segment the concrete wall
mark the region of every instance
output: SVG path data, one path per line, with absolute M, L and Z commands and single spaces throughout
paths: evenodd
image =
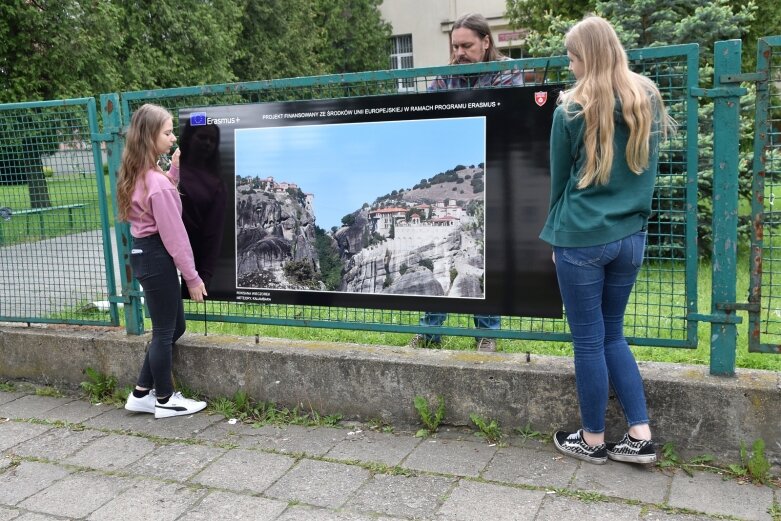
M 540 432 L 579 427 L 572 361 L 568 358 L 533 356 L 527 363 L 525 355 L 413 349 L 398 347 L 262 339 L 256 344 L 254 339 L 214 336 L 185 335 L 175 350 L 174 368 L 178 381 L 211 397 L 229 396 L 241 388 L 257 400 L 271 401 L 281 405 L 310 408 L 322 414 L 340 413 L 347 419 L 380 419 L 400 426 L 419 423 L 412 401 L 419 394 L 433 401 L 438 394 L 444 397 L 447 409 L 445 423 L 468 426 L 470 412 L 498 420 L 506 431 L 529 424 Z M 641 363 L 656 442 L 672 442 L 680 453 L 689 456 L 709 454 L 728 462 L 737 462 L 741 440 L 749 446 L 760 437 L 766 442 L 768 456 L 776 465 L 781 463 L 781 373 L 740 369 L 734 378 L 710 377 L 707 367 L 652 363 Z M 83 380 L 86 366 L 116 377 L 122 387 L 134 383 L 149 336 L 131 337 L 118 330 L 0 327 L 0 378 L 29 380 L 59 386 L 76 386 Z M 608 438 L 617 439 L 626 430 L 615 398 L 611 398 L 608 413 Z

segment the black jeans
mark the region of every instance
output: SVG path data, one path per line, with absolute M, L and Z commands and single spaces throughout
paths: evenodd
M 179 279 L 173 260 L 165 248 L 158 234 L 142 238 L 134 238 L 130 261 L 134 276 L 143 287 L 145 301 L 152 321 L 152 339 L 148 348 L 137 383 L 138 387 L 155 388 L 158 396 L 168 396 L 173 392 L 172 373 L 172 346 L 183 334 L 185 330 L 184 312 Z

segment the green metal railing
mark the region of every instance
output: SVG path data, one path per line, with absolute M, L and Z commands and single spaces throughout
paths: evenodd
M 757 72 L 740 73 L 740 41 L 717 43 L 714 88 L 699 88 L 699 52 L 696 44 L 633 50 L 627 52 L 633 69 L 654 79 L 679 126 L 677 135 L 663 144 L 645 262 L 628 307 L 625 330 L 632 345 L 696 348 L 698 322 L 711 322 L 711 373 L 734 374 L 738 310 L 749 310 L 750 351 L 781 353 L 781 294 L 777 280 L 781 260 L 780 217 L 774 205 L 781 194 L 781 36 L 760 39 Z M 429 83 L 438 75 L 485 73 L 511 69 L 521 70 L 527 85 L 572 82 L 564 56 L 454 66 L 310 77 L 101 95 L 99 115 L 94 98 L 0 105 L 0 321 L 119 325 L 119 303 L 123 304 L 128 333 L 143 333 L 142 294 L 129 269 L 128 225 L 115 225 L 110 201 L 115 200 L 115 179 L 123 144 L 123 131 L 135 109 L 147 101 L 165 106 L 176 116 L 178 109 L 203 106 L 397 95 L 425 92 Z M 419 325 L 423 312 L 210 301 L 205 305 L 186 304 L 188 319 L 252 324 L 475 336 L 471 315 L 451 314 L 442 328 Z M 741 82 L 757 83 L 752 226 L 751 286 L 748 303 L 736 303 L 738 128 L 738 103 L 746 91 Z M 713 288 L 710 313 L 698 311 L 697 193 L 698 169 L 713 168 Z M 564 318 L 502 317 L 501 330 L 480 331 L 480 335 L 502 338 L 565 341 L 571 339 Z M 699 165 L 698 110 L 701 97 L 714 99 L 713 165 Z M 119 268 L 116 272 L 111 240 L 115 239 Z
M 781 289 L 778 284 L 781 277 L 781 211 L 778 207 L 781 203 L 781 36 L 760 38 L 757 51 L 756 106 L 752 198 L 751 279 L 749 299 L 749 350 L 753 352 L 781 353 Z
M 636 50 L 628 52 L 633 69 L 650 77 L 658 84 L 673 116 L 681 125 L 677 138 L 665 144 L 660 163 L 659 184 L 655 204 L 659 211 L 651 217 L 647 263 L 640 275 L 627 318 L 627 335 L 633 344 L 693 348 L 697 341 L 697 322 L 688 318 L 697 311 L 696 192 L 697 158 L 697 101 L 689 92 L 698 82 L 698 46 L 692 44 Z M 523 71 L 526 85 L 571 82 L 566 57 L 551 57 L 443 67 L 374 72 L 121 93 L 122 125 L 127 125 L 134 110 L 144 103 L 155 103 L 167 107 L 175 116 L 180 108 L 215 105 L 307 100 L 381 95 L 388 96 L 424 92 L 431 81 L 439 75 L 483 73 L 512 69 Z M 434 330 L 419 324 L 422 312 L 287 305 L 251 305 L 242 303 L 210 301 L 206 307 L 188 302 L 186 310 L 189 319 L 244 323 L 416 333 Z M 502 317 L 501 330 L 479 333 L 483 336 L 519 339 L 566 340 L 570 338 L 565 320 L 524 317 Z M 435 328 L 438 334 L 476 336 L 471 315 L 451 314 L 444 326 Z M 139 332 L 142 326 L 137 287 L 130 281 L 123 281 L 130 306 L 126 307 L 130 332 Z M 127 253 L 120 248 L 119 259 L 127 259 Z M 127 237 L 118 237 L 120 245 L 127 244 Z
M 109 233 L 109 204 L 103 167 L 95 99 L 90 98 L 68 100 L 19 103 L 0 105 L 0 321 L 69 323 L 74 324 L 119 325 L 117 306 L 107 304 L 116 294 L 113 257 Z

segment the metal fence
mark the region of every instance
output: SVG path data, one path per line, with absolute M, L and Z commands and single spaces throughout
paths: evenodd
M 781 203 L 781 36 L 759 39 L 757 58 L 757 90 L 753 172 L 751 282 L 749 300 L 749 350 L 755 352 L 768 352 L 781 353 L 781 250 L 781 210 L 774 206 Z
M 117 308 L 106 306 L 106 312 L 99 310 L 100 304 L 116 294 L 113 257 L 109 234 L 109 199 L 106 195 L 106 180 L 102 164 L 101 142 L 96 140 L 98 125 L 95 98 L 0 105 L 0 321 L 47 322 L 106 325 L 119 325 Z
M 696 204 L 691 204 L 697 196 L 688 189 L 696 177 L 696 129 L 697 106 L 696 100 L 690 97 L 688 89 L 698 83 L 698 49 L 696 44 L 630 51 L 629 56 L 634 69 L 653 78 L 660 87 L 674 117 L 682 123 L 679 138 L 668 143 L 663 155 L 655 204 L 658 209 L 649 225 L 649 243 L 658 246 L 649 248 L 648 263 L 640 275 L 627 318 L 627 334 L 635 344 L 680 347 L 696 347 L 696 323 L 686 318 L 696 307 Z M 123 124 L 127 124 L 135 108 L 148 101 L 164 106 L 176 114 L 179 108 L 200 106 L 382 95 L 389 96 L 425 92 L 430 82 L 440 75 L 485 73 L 511 69 L 521 70 L 527 85 L 573 81 L 568 72 L 566 58 L 557 57 L 548 59 L 528 59 L 447 67 L 353 74 L 127 93 L 121 94 Z M 430 326 L 420 326 L 421 312 L 286 305 L 252 305 L 230 302 L 210 302 L 206 309 L 191 302 L 186 308 L 188 318 L 201 320 L 416 333 L 430 331 Z M 524 317 L 502 317 L 500 330 L 482 331 L 478 335 L 520 339 L 567 340 L 569 336 L 565 320 Z M 450 314 L 444 326 L 435 328 L 438 334 L 476 336 L 471 315 Z
M 62 178 L 70 196 L 54 196 L 48 209 L 38 211 L 25 191 L 32 183 L 14 187 L 0 186 L 0 207 L 10 208 L 10 219 L 0 218 L 2 248 L 0 262 L 0 320 L 31 322 L 66 322 L 88 324 L 119 324 L 119 305 L 124 303 L 126 326 L 131 334 L 143 331 L 142 293 L 130 274 L 127 225 L 113 225 L 105 187 L 113 192 L 122 144 L 122 132 L 136 108 L 149 101 L 166 107 L 175 115 L 180 108 L 218 105 L 397 95 L 424 92 L 431 81 L 439 75 L 488 73 L 509 69 L 521 70 L 527 85 L 571 82 L 565 56 L 452 66 L 263 81 L 102 95 L 100 115 L 96 114 L 93 99 L 0 105 L 0 163 L 3 175 L 23 172 L 37 161 L 53 195 Z M 707 315 L 698 312 L 697 191 L 698 167 L 698 96 L 720 96 L 718 89 L 698 89 L 699 50 L 695 44 L 634 50 L 627 52 L 633 69 L 654 79 L 679 127 L 676 137 L 666 142 L 662 151 L 648 239 L 647 256 L 628 307 L 625 332 L 633 345 L 696 348 L 698 321 L 721 323 L 733 328 L 739 320 L 724 317 L 736 308 L 734 298 L 714 297 L 714 303 L 732 302 Z M 187 318 L 207 321 L 414 333 L 435 331 L 420 324 L 422 312 L 287 305 L 269 305 L 211 301 L 205 306 L 188 303 Z M 502 317 L 501 329 L 475 332 L 470 315 L 451 314 L 436 334 L 567 341 L 570 337 L 564 318 Z M 766 171 L 778 173 L 778 98 L 773 82 L 769 82 L 767 102 L 770 148 L 764 147 Z M 778 325 L 770 326 L 780 293 L 773 298 L 773 286 L 761 293 L 765 334 L 781 330 Z M 766 231 L 763 243 L 754 243 L 766 268 L 778 254 Z M 110 239 L 116 237 L 119 268 L 116 276 L 122 292 L 116 291 Z M 718 138 L 737 140 L 718 118 L 714 118 Z M 772 179 L 766 175 L 764 191 L 766 205 L 773 203 Z M 83 153 L 73 153 L 76 149 L 92 152 L 92 171 L 86 167 Z M 757 213 L 773 225 L 772 206 Z M 778 76 L 778 63 L 768 66 L 768 79 Z M 778 37 L 764 40 L 770 50 L 778 45 Z M 108 176 L 103 175 L 104 156 L 108 165 Z M 76 188 L 75 181 L 92 180 Z M 98 117 L 102 118 L 102 132 L 98 130 Z

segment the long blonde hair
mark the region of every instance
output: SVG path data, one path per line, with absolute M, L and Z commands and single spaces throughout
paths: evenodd
M 630 132 L 626 148 L 627 165 L 632 172 L 639 175 L 648 167 L 652 132 L 660 131 L 665 137 L 675 124 L 667 114 L 658 88 L 651 80 L 630 70 L 625 51 L 611 25 L 599 16 L 588 16 L 570 29 L 565 38 L 566 49 L 583 63 L 583 73 L 572 88 L 562 93 L 559 100 L 570 117 L 584 116 L 584 141 L 586 160 L 577 186 L 582 189 L 593 185 L 604 185 L 609 182 L 614 154 L 613 140 L 615 129 L 614 115 L 616 100 L 620 101 L 623 118 Z
M 118 218 L 122 221 L 128 221 L 132 198 L 138 179 L 146 174 L 151 168 L 157 168 L 158 155 L 156 149 L 156 141 L 162 128 L 168 120 L 172 119 L 172 115 L 164 108 L 153 104 L 144 104 L 134 112 L 126 134 L 125 143 L 117 180 L 117 210 Z

